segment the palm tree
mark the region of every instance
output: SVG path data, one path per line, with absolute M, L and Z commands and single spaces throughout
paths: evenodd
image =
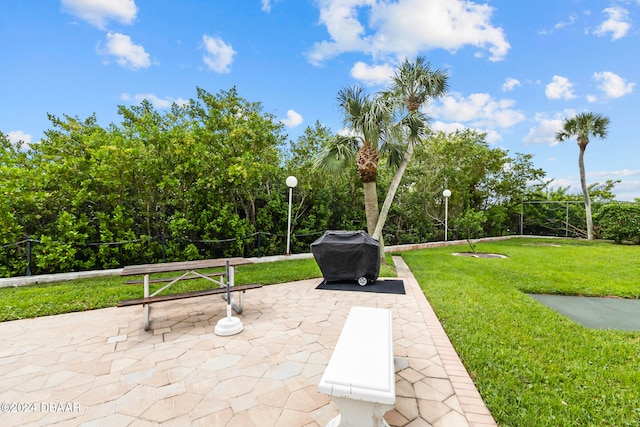
M 424 57 L 418 57 L 413 61 L 405 60 L 400 66 L 392 78 L 391 87 L 384 93 L 384 97 L 396 108 L 396 112 L 400 118 L 392 134 L 400 141 L 404 151 L 404 154 L 389 188 L 373 234 L 374 238 L 381 241 L 382 231 L 392 202 L 405 170 L 413 154 L 415 145 L 428 133 L 428 119 L 419 109 L 433 99 L 444 96 L 448 90 L 447 73 L 441 69 L 432 70 L 431 65 Z M 382 251 L 380 256 L 384 258 Z M 405 144 L 401 143 L 406 140 Z
M 387 135 L 391 118 L 391 109 L 389 103 L 383 98 L 368 95 L 362 87 L 354 86 L 340 90 L 337 96 L 338 103 L 344 113 L 344 125 L 350 132 L 346 135 L 338 135 L 322 153 L 316 159 L 315 166 L 333 172 L 344 170 L 353 165 L 354 159 L 359 174 L 363 183 L 365 208 L 368 234 L 373 234 L 378 217 L 378 206 L 376 185 L 378 172 L 378 165 L 381 153 L 387 155 L 397 149 L 391 144 L 387 144 Z
M 584 163 L 584 154 L 589 141 L 590 136 L 598 137 L 605 139 L 608 132 L 609 118 L 596 113 L 581 113 L 573 117 L 569 118 L 564 121 L 562 130 L 556 133 L 555 140 L 562 142 L 573 137 L 577 137 L 577 141 L 579 148 L 579 166 L 581 186 L 584 197 L 587 227 L 587 240 L 593 240 L 593 220 L 592 220 L 590 199 L 586 182 Z

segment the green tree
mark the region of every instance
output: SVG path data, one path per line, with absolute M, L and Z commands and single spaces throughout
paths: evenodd
M 365 210 L 368 234 L 373 235 L 379 215 L 377 192 L 377 182 L 379 162 L 382 154 L 386 154 L 393 161 L 399 163 L 400 155 L 399 146 L 388 138 L 392 114 L 391 104 L 384 97 L 368 95 L 362 87 L 355 86 L 340 90 L 337 97 L 338 103 L 344 114 L 344 123 L 350 133 L 346 135 L 338 135 L 332 142 L 317 158 L 316 166 L 330 172 L 345 171 L 355 163 L 363 185 Z
M 508 225 L 509 218 L 514 217 L 520 212 L 520 203 L 530 184 L 541 180 L 545 174 L 543 170 L 534 167 L 531 156 L 517 153 L 512 157 L 505 149 L 491 147 L 486 141 L 486 134 L 468 129 L 450 133 L 440 132 L 434 133 L 421 144 L 417 146 L 412 163 L 407 169 L 405 183 L 399 194 L 402 212 L 396 211 L 394 215 L 405 215 L 410 223 L 435 223 L 440 227 L 444 227 L 444 198 L 441 193 L 448 188 L 452 193 L 449 199 L 449 218 L 455 218 L 469 209 L 486 212 L 488 218 L 485 224 L 493 234 L 500 234 L 503 228 L 515 229 L 515 225 Z
M 318 122 L 312 127 L 308 127 L 296 141 L 292 141 L 290 146 L 280 182 L 284 182 L 286 174 L 298 177 L 298 185 L 294 190 L 294 204 L 292 212 L 292 247 L 298 250 L 309 251 L 309 246 L 323 231 L 331 229 L 357 229 L 365 222 L 363 204 L 355 202 L 362 199 L 362 184 L 354 167 L 340 174 L 327 174 L 324 170 L 313 167 L 315 158 L 328 146 L 335 137 L 328 128 Z M 278 218 L 285 218 L 286 210 Z
M 447 88 L 447 74 L 441 70 L 432 70 L 430 64 L 420 56 L 414 61 L 404 60 L 392 78 L 392 84 L 388 90 L 376 96 L 368 96 L 361 87 L 354 87 L 341 90 L 338 94 L 338 100 L 345 116 L 345 125 L 351 130 L 351 135 L 338 137 L 333 145 L 325 150 L 319 158 L 319 164 L 330 170 L 348 167 L 352 162 L 355 154 L 355 162 L 363 183 L 367 226 L 367 232 L 380 242 L 381 260 L 384 260 L 384 245 L 382 231 L 396 193 L 413 153 L 415 145 L 427 134 L 427 118 L 420 110 L 429 100 L 445 95 Z M 381 211 L 378 207 L 377 183 L 379 164 L 381 155 L 395 174 L 389 185 Z
M 15 271 L 24 272 L 26 268 L 25 245 L 26 234 L 24 224 L 28 221 L 24 220 L 35 214 L 32 210 L 32 200 L 36 195 L 30 192 L 31 170 L 22 141 L 15 144 L 10 141 L 7 135 L 0 132 L 0 277 L 6 276 Z
M 391 134 L 401 141 L 400 147 L 404 153 L 389 187 L 372 237 L 381 242 L 381 260 L 384 260 L 384 249 L 382 237 L 382 232 L 392 203 L 406 169 L 414 153 L 414 148 L 428 132 L 428 120 L 425 114 L 420 111 L 428 102 L 445 95 L 448 89 L 448 76 L 446 72 L 440 69 L 432 70 L 431 65 L 424 57 L 418 57 L 413 61 L 405 60 L 399 67 L 392 78 L 392 86 L 383 94 L 394 106 L 399 120 L 396 126 L 396 131 Z
M 577 137 L 577 141 L 579 148 L 579 163 L 580 181 L 584 199 L 587 229 L 587 239 L 591 241 L 594 237 L 590 198 L 586 181 L 586 177 L 584 163 L 584 154 L 591 136 L 603 139 L 607 138 L 608 128 L 610 121 L 608 117 L 595 113 L 580 113 L 575 116 L 565 119 L 562 129 L 556 133 L 556 141 L 563 142 L 570 138 Z
M 466 239 L 474 254 L 476 254 L 476 244 L 471 240 L 477 238 L 483 229 L 482 225 L 487 219 L 485 213 L 481 211 L 475 211 L 471 209 L 467 209 L 464 213 L 455 220 L 455 226 L 461 236 Z
M 238 95 L 236 88 L 213 95 L 198 87 L 198 99 L 189 102 L 190 116 L 196 124 L 192 136 L 206 154 L 203 166 L 206 172 L 199 174 L 200 181 L 196 184 L 201 196 L 195 206 L 200 212 L 197 228 L 204 230 L 204 239 L 236 239 L 235 247 L 228 249 L 243 253 L 245 249 L 242 243 L 258 228 L 257 217 L 259 208 L 269 201 L 269 193 L 278 183 L 283 157 L 282 149 L 284 145 L 283 125 L 272 115 L 264 112 L 260 103 L 247 101 Z M 216 205 L 225 205 L 225 209 L 216 209 Z

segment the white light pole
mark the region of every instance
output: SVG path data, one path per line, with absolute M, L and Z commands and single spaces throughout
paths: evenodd
M 298 182 L 296 177 L 292 176 L 288 176 L 286 180 L 286 184 L 289 188 L 289 198 L 288 217 L 287 238 L 286 255 L 290 255 L 290 241 L 291 221 L 292 199 L 292 191 L 294 187 L 296 187 Z
M 448 200 L 451 195 L 451 191 L 449 189 L 445 189 L 442 194 L 445 198 L 445 225 L 444 240 L 447 241 L 448 229 Z

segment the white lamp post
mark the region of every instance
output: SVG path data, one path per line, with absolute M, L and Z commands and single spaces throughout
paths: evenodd
M 445 189 L 442 194 L 445 198 L 445 227 L 444 240 L 447 241 L 448 229 L 448 200 L 451 195 L 451 191 L 449 189 Z
M 296 177 L 292 176 L 288 176 L 286 180 L 286 184 L 289 188 L 289 198 L 288 217 L 287 238 L 286 255 L 290 255 L 290 240 L 291 220 L 292 198 L 292 191 L 294 187 L 296 187 L 298 182 Z

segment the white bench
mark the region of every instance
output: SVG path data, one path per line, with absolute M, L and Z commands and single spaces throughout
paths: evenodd
M 326 427 L 389 427 L 382 416 L 395 406 L 395 370 L 393 352 L 392 321 L 391 311 L 387 309 L 364 307 L 352 307 L 341 333 L 328 365 L 319 384 L 318 391 L 327 395 L 339 406 L 340 414 L 328 423 Z

